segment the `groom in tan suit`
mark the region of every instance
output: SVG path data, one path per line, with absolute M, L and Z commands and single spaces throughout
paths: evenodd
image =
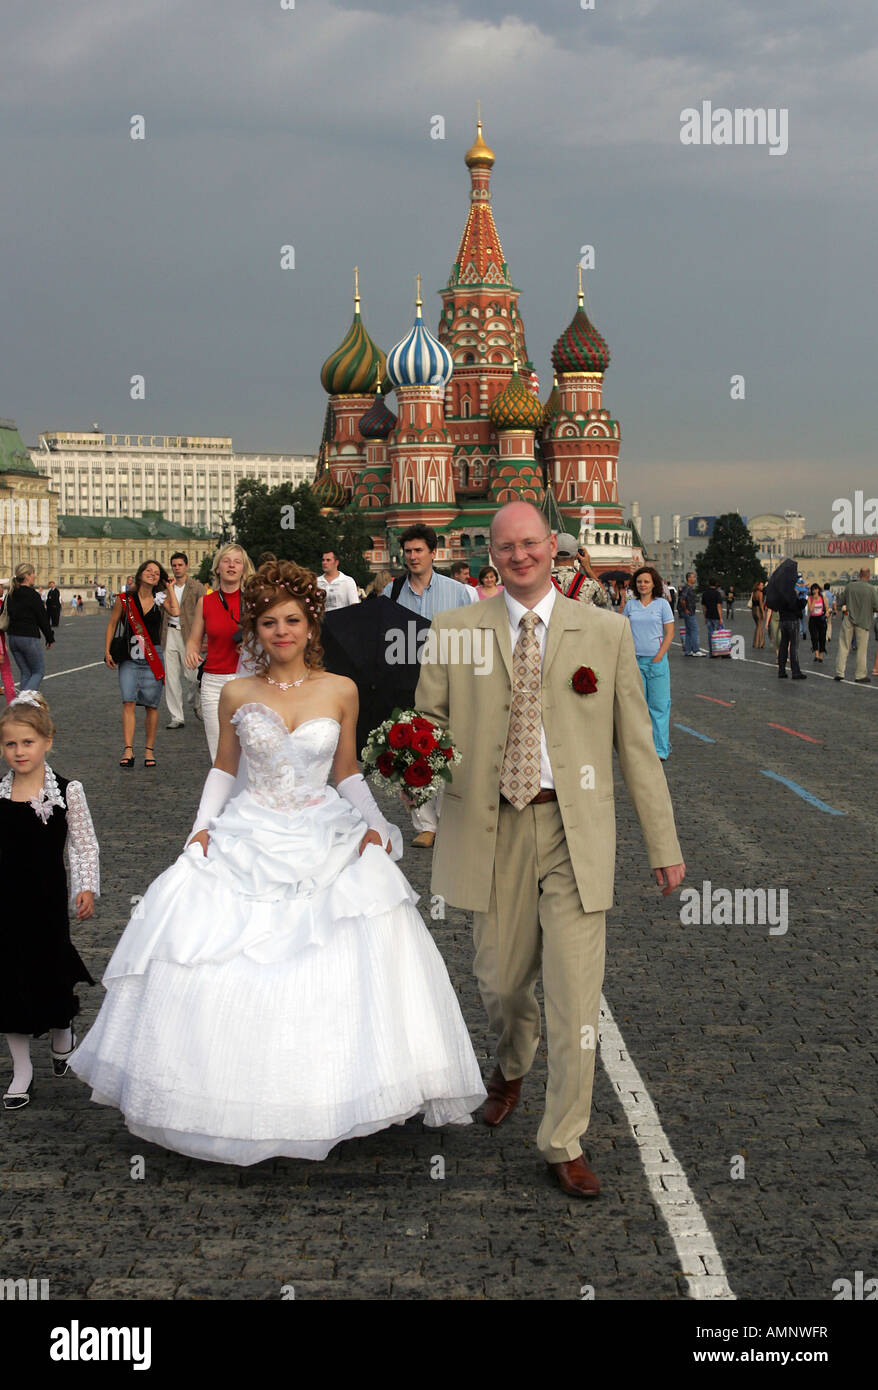
M 551 571 L 556 542 L 542 513 L 529 502 L 513 502 L 498 510 L 491 529 L 491 550 L 506 592 L 482 603 L 436 615 L 432 627 L 414 703 L 419 711 L 450 729 L 464 758 L 446 787 L 435 850 L 431 891 L 474 913 L 475 971 L 490 1023 L 499 1036 L 496 1068 L 488 1084 L 484 1121 L 495 1127 L 514 1109 L 540 1040 L 540 1016 L 534 988 L 542 964 L 548 1047 L 548 1083 L 537 1145 L 564 1190 L 578 1197 L 597 1197 L 600 1183 L 582 1157 L 581 1138 L 589 1123 L 604 959 L 605 910 L 612 905 L 615 846 L 613 747 L 644 834 L 650 865 L 665 896 L 681 885 L 685 872 L 664 772 L 656 753 L 629 623 L 610 612 L 566 599 L 552 586 Z

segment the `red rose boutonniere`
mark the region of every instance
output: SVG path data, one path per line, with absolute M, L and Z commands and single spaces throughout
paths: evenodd
M 590 667 L 580 666 L 570 679 L 570 686 L 578 695 L 589 695 L 594 693 L 598 690 L 599 677 Z

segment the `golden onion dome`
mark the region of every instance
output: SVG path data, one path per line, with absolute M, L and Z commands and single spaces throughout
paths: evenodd
M 344 490 L 328 469 L 312 482 L 310 489 L 320 508 L 333 509 L 337 510 L 342 508 L 345 502 L 345 494 Z
M 492 425 L 496 431 L 513 430 L 536 431 L 542 423 L 543 409 L 538 398 L 525 384 L 519 373 L 516 359 L 514 363 L 513 375 L 505 388 L 493 401 L 489 411 L 489 417 Z
M 548 425 L 561 408 L 561 397 L 558 385 L 557 376 L 555 376 L 552 390 L 543 408 L 542 423 L 544 427 Z
M 486 143 L 482 136 L 482 123 L 480 118 L 477 123 L 477 133 L 475 142 L 466 153 L 465 160 L 468 167 L 480 166 L 490 168 L 495 164 L 495 154 Z

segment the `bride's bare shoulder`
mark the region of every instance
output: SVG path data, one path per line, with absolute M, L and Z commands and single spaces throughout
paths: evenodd
M 319 675 L 315 674 L 312 679 L 319 679 L 324 684 L 324 688 L 327 692 L 336 696 L 343 701 L 358 700 L 358 690 L 354 681 L 347 677 L 324 671 L 320 671 Z
M 264 699 L 264 681 L 254 676 L 241 676 L 224 684 L 220 696 L 220 704 L 225 713 L 230 714 L 237 710 L 242 705 L 250 701 Z

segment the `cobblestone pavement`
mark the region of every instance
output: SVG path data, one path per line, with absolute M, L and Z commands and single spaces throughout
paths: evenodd
M 681 926 L 679 901 L 661 898 L 647 871 L 640 831 L 620 785 L 617 908 L 609 915 L 606 998 L 715 1240 L 732 1290 L 739 1299 L 831 1299 L 834 1279 L 875 1275 L 875 1006 L 871 985 L 877 900 L 875 867 L 878 689 L 820 679 L 780 683 L 771 664 L 686 659 L 672 650 L 673 720 L 715 741 L 709 744 L 674 726 L 668 773 L 691 886 L 788 888 L 789 929 L 781 936 L 762 926 Z M 76 1077 L 53 1080 L 46 1042 L 38 1042 L 34 1102 L 22 1113 L 0 1113 L 0 1278 L 49 1277 L 52 1298 L 278 1299 L 291 1284 L 298 1299 L 578 1299 L 587 1283 L 598 1298 L 671 1300 L 689 1296 L 681 1262 L 654 1200 L 618 1097 L 599 1065 L 586 1155 L 604 1183 L 598 1203 L 569 1201 L 552 1185 L 534 1144 L 546 1071 L 543 1049 L 524 1085 L 521 1106 L 501 1129 L 424 1130 L 419 1121 L 340 1146 L 322 1165 L 281 1159 L 244 1170 L 189 1160 L 132 1138 L 117 1111 L 93 1105 Z M 176 856 L 190 827 L 208 762 L 202 727 L 191 716 L 182 732 L 165 732 L 162 710 L 155 772 L 144 770 L 141 714 L 134 771 L 120 772 L 121 728 L 116 678 L 97 664 L 44 683 L 59 726 L 53 765 L 85 782 L 101 845 L 104 891 L 95 920 L 75 929 L 78 947 L 98 979 L 130 912 L 130 901 Z M 470 922 L 463 912 L 430 921 L 429 853 L 409 849 L 403 862 L 456 987 L 477 1054 L 487 1070 L 492 1063 L 483 1012 L 471 975 Z M 64 672 L 100 658 L 103 618 L 92 615 L 64 622 L 48 670 Z M 844 815 L 819 810 L 762 770 L 791 779 Z M 83 989 L 83 1024 L 91 1024 L 103 992 Z M 745 1159 L 745 1177 L 730 1177 L 735 1154 Z M 820 741 L 812 743 L 772 725 L 783 725 Z M 735 625 L 749 639 L 749 614 Z

